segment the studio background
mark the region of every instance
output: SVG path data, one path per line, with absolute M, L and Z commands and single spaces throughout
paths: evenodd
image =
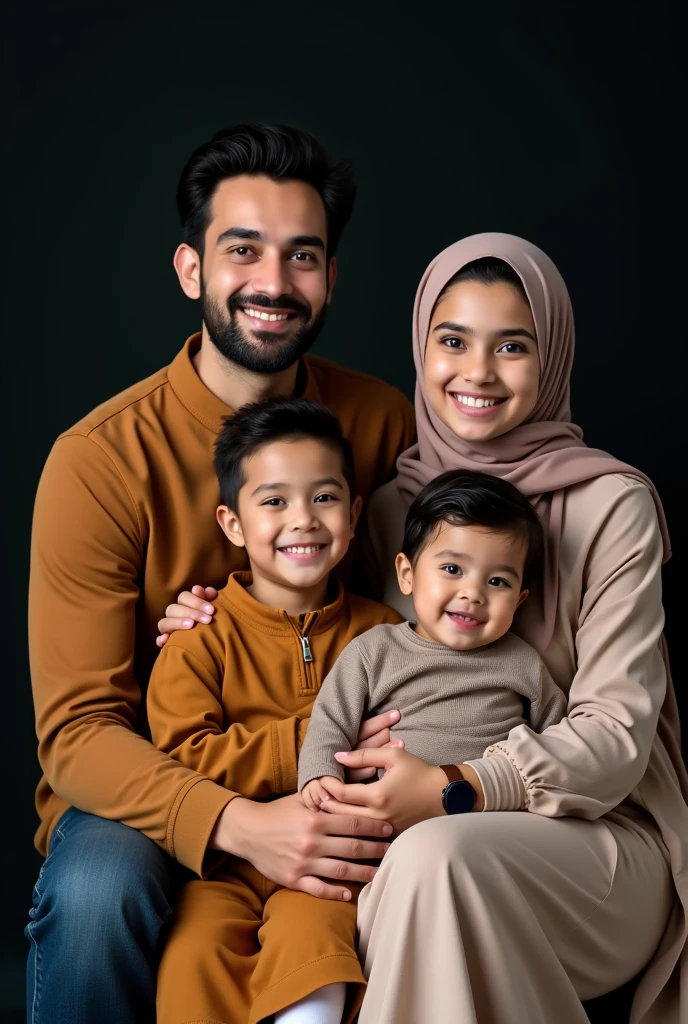
M 218 129 L 241 120 L 287 121 L 308 129 L 324 142 L 333 158 L 349 156 L 355 161 L 360 197 L 339 251 L 340 276 L 318 354 L 387 379 L 413 397 L 410 321 L 415 288 L 428 261 L 446 245 L 474 231 L 503 230 L 527 237 L 553 257 L 568 284 L 576 316 L 577 354 L 573 380 L 573 413 L 589 442 L 648 472 L 660 489 L 673 539 L 675 556 L 665 575 L 667 628 L 679 701 L 688 722 L 683 612 L 686 541 L 681 493 L 684 484 L 685 262 L 679 248 L 685 186 L 679 152 L 680 85 L 676 27 L 670 4 L 494 3 L 338 6 L 311 3 L 223 4 L 58 3 L 12 10 L 4 32 L 4 170 L 3 435 L 10 487 L 2 506 L 7 571 L 2 672 L 4 868 L 0 944 L 0 1019 L 21 1019 L 25 942 L 22 932 L 40 859 L 33 849 L 33 789 L 38 778 L 25 627 L 32 503 L 40 471 L 55 437 L 97 404 L 167 363 L 199 324 L 198 309 L 181 294 L 170 260 L 181 236 L 173 204 L 178 174 L 189 153 Z

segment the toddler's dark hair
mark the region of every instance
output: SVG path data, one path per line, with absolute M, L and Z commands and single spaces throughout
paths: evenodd
M 467 470 L 450 470 L 440 475 L 423 488 L 413 501 L 407 513 L 402 551 L 414 565 L 421 552 L 431 541 L 442 522 L 459 526 L 477 526 L 497 531 L 509 532 L 524 539 L 528 546 L 522 587 L 528 587 L 541 570 L 544 550 L 544 532 L 538 515 L 528 499 L 517 487 L 502 479 L 485 473 Z
M 343 473 L 353 499 L 356 494 L 356 488 L 353 456 L 350 442 L 343 436 L 338 419 L 326 408 L 310 400 L 289 398 L 274 398 L 258 403 L 247 404 L 231 416 L 226 417 L 216 441 L 214 463 L 220 486 L 221 502 L 236 512 L 238 494 L 245 481 L 244 461 L 267 445 L 280 441 L 293 441 L 311 438 L 329 446 L 341 455 Z

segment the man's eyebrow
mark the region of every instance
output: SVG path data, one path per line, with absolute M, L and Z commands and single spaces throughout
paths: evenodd
M 472 561 L 469 555 L 449 549 L 445 549 L 435 554 L 435 558 L 453 558 L 459 561 Z M 501 572 L 513 575 L 518 581 L 521 578 L 519 573 L 513 566 L 506 564 L 501 564 L 490 567 L 495 572 Z
M 263 492 L 270 491 L 288 490 L 292 485 L 286 482 L 267 482 L 260 485 L 251 493 L 251 497 Z M 328 485 L 343 490 L 343 484 L 337 478 L 331 477 L 325 477 L 311 482 L 311 485 L 317 488 Z
M 224 231 L 218 238 L 216 245 L 219 246 L 232 239 L 236 239 L 256 241 L 266 241 L 266 235 L 254 229 L 250 229 L 238 226 L 232 226 Z
M 318 235 L 298 235 L 289 239 L 289 246 L 306 246 L 318 248 L 324 251 L 325 247 L 324 241 Z
M 536 339 L 530 332 L 523 328 L 505 328 L 491 333 L 491 337 L 497 338 L 516 337 L 522 337 L 527 338 L 536 343 Z M 450 321 L 445 321 L 433 328 L 433 332 L 446 329 L 469 335 L 474 337 L 476 333 L 472 328 Z

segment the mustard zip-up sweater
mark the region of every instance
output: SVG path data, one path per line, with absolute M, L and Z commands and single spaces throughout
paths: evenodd
M 315 698 L 342 650 L 356 637 L 377 625 L 400 623 L 401 615 L 386 606 L 345 592 L 339 582 L 332 603 L 298 618 L 259 603 L 246 590 L 252 579 L 250 572 L 234 572 L 216 602 L 216 612 L 210 624 L 174 633 L 159 655 L 151 675 L 148 693 L 148 715 L 154 743 L 183 765 L 208 777 L 233 795 L 262 799 L 296 792 L 298 756 Z
M 198 334 L 188 341 L 172 364 L 100 406 L 58 438 L 48 458 L 37 492 L 33 526 L 29 604 L 29 644 L 40 761 L 44 773 L 36 794 L 41 822 L 35 842 L 45 855 L 53 826 L 69 805 L 139 829 L 187 867 L 200 874 L 210 833 L 229 796 L 225 789 L 160 752 L 150 743 L 145 711 L 145 691 L 156 654 L 156 624 L 168 603 L 183 589 L 196 582 L 222 587 L 233 570 L 246 568 L 245 555 L 224 538 L 214 518 L 219 496 L 212 460 L 214 440 L 224 417 L 232 412 L 202 384 L 191 361 L 201 342 Z M 413 441 L 413 412 L 409 402 L 395 389 L 380 381 L 309 355 L 301 362 L 302 396 L 323 403 L 339 417 L 344 433 L 352 444 L 360 493 L 364 496 L 393 475 L 397 455 Z

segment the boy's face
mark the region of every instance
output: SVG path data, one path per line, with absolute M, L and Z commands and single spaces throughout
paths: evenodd
M 421 552 L 413 567 L 403 553 L 397 556 L 397 570 L 400 588 L 405 595 L 412 595 L 417 617 L 416 630 L 420 636 L 457 650 L 467 650 L 490 644 L 508 632 L 516 610 L 528 595 L 522 584 L 527 548 L 525 540 L 506 532 L 498 532 L 475 526 L 458 526 L 442 523 L 436 535 Z
M 360 512 L 361 498 L 351 499 L 348 485 L 343 473 L 341 455 L 336 449 L 314 439 L 301 439 L 292 441 L 277 441 L 266 446 L 244 462 L 245 481 L 239 492 L 237 511 L 221 506 L 218 510 L 218 521 L 231 541 L 247 550 L 254 579 L 254 596 L 274 607 L 289 607 L 285 591 L 308 592 L 326 582 L 328 573 L 346 554 Z

